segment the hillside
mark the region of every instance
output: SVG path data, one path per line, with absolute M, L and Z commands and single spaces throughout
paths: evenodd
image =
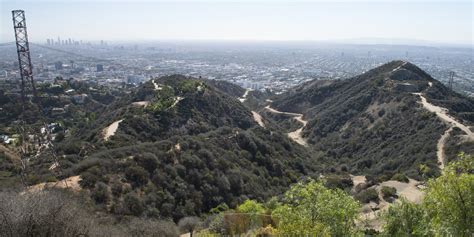
M 394 61 L 347 80 L 323 81 L 316 81 L 307 83 L 276 98 L 270 105 L 280 111 L 296 113 L 301 113 L 308 122 L 302 131 L 302 135 L 315 151 L 323 151 L 329 160 L 333 161 L 335 165 L 347 165 L 353 173 L 378 175 L 385 174 L 389 176 L 399 172 L 405 173 L 411 177 L 420 178 L 418 166 L 424 164 L 428 165 L 432 171 L 431 175 L 435 175 L 438 165 L 437 144 L 441 137 L 450 126 L 431 111 L 425 108 L 421 103 L 420 95 L 424 96 L 433 105 L 448 109 L 447 114 L 468 127 L 473 124 L 474 100 L 453 92 L 414 65 L 403 61 Z M 472 139 L 467 139 L 467 146 L 471 148 L 474 144 Z M 277 120 L 283 125 L 288 123 L 288 120 Z M 451 151 L 452 155 L 458 151 Z
M 91 192 L 92 197 L 96 197 L 97 204 L 105 203 L 110 207 L 105 209 L 118 215 L 138 215 L 170 217 L 176 220 L 184 216 L 200 215 L 221 204 L 225 204 L 232 207 L 248 198 L 264 200 L 271 196 L 284 192 L 288 186 L 305 176 L 317 177 L 324 164 L 314 162 L 318 157 L 293 142 L 270 123 L 264 128 L 259 125 L 251 112 L 238 98 L 239 92 L 246 93 L 243 89 L 229 83 L 190 78 L 176 75 L 154 79 L 130 91 L 104 109 L 93 122 L 83 128 L 79 128 L 59 144 L 57 151 L 65 157 L 62 166 L 65 170 L 62 178 L 78 175 L 82 177 L 81 186 Z M 135 212 L 128 207 L 131 197 L 142 207 L 142 211 Z
M 418 191 L 415 180 L 439 175 L 439 170 L 460 151 L 470 152 L 474 150 L 472 131 L 473 101 L 453 92 L 410 63 L 394 61 L 356 77 L 344 80 L 309 81 L 280 95 L 244 89 L 228 82 L 193 78 L 177 75 L 155 78 L 136 87 L 123 87 L 112 90 L 67 82 L 58 85 L 44 85 L 43 90 L 48 102 L 46 117 L 60 126 L 59 131 L 54 131 L 54 150 L 60 159 L 56 164 L 47 151 L 30 160 L 25 182 L 34 190 L 46 187 L 74 187 L 74 191 L 83 193 L 97 211 L 116 217 L 132 216 L 178 220 L 186 216 L 202 216 L 236 207 L 248 199 L 264 202 L 275 196 L 277 200 L 293 183 L 310 178 L 318 179 L 331 189 L 340 188 L 370 206 L 372 188 L 395 183 L 400 195 L 406 195 L 402 191 L 406 186 Z M 0 187 L 11 187 L 20 184 L 20 169 L 13 144 L 0 150 Z M 2 94 L 3 107 L 15 112 L 16 101 Z M 82 103 L 74 102 L 74 95 L 67 95 L 66 89 L 73 87 L 79 95 L 86 94 Z M 10 118 L 1 119 L 8 128 L 19 115 L 9 111 Z M 64 113 L 57 114 L 51 113 L 55 107 L 64 108 Z M 411 178 L 408 184 L 397 182 L 406 179 L 401 173 Z M 12 127 L 4 131 L 14 133 Z M 63 180 L 72 180 L 69 185 Z

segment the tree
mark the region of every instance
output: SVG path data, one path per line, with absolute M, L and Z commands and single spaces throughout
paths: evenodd
M 443 174 L 436 179 L 429 181 L 427 190 L 423 205 L 430 220 L 430 225 L 436 234 L 443 236 L 471 236 L 474 232 L 474 156 L 461 153 L 458 160 L 451 163 L 443 170 Z
M 158 160 L 156 156 L 153 154 L 148 152 L 138 156 L 137 155 L 136 159 L 139 165 L 145 169 L 146 169 L 151 175 L 154 171 L 158 166 Z
M 189 232 L 191 237 L 193 236 L 193 233 L 196 228 L 201 224 L 201 222 L 199 218 L 194 216 L 189 216 L 191 217 L 183 217 L 183 218 L 179 220 L 178 225 L 179 229 L 184 232 L 186 233 Z
M 237 207 L 237 211 L 242 213 L 257 214 L 263 214 L 265 211 L 263 205 L 253 200 L 246 200 L 246 201 Z
M 149 175 L 147 171 L 141 167 L 137 166 L 132 166 L 128 168 L 125 173 L 127 180 L 129 180 L 132 184 L 133 186 L 138 187 L 139 187 L 147 183 L 148 181 L 148 177 Z
M 284 203 L 275 209 L 273 213 L 277 220 L 279 233 L 294 235 L 302 235 L 310 233 L 319 233 L 323 236 L 351 236 L 355 231 L 355 221 L 358 214 L 359 204 L 350 196 L 340 189 L 327 189 L 322 182 L 311 180 L 304 182 L 300 182 L 291 187 L 285 194 L 284 199 Z
M 383 216 L 386 222 L 384 233 L 389 236 L 460 236 L 464 237 L 471 236 L 474 232 L 474 160 L 472 156 L 461 153 L 458 160 L 445 167 L 441 176 L 437 178 L 428 181 L 427 186 L 426 195 L 421 204 L 412 204 L 404 200 L 400 203 L 390 208 Z
M 246 201 L 237 207 L 237 211 L 242 214 L 240 215 L 237 214 L 234 218 L 240 220 L 241 224 L 243 221 L 243 223 L 247 222 L 245 226 L 252 227 L 262 226 L 266 220 L 265 217 L 266 217 L 265 213 L 266 211 L 262 204 L 257 202 L 258 201 L 250 200 L 246 200 Z
M 389 236 L 411 236 L 415 237 L 420 236 L 424 236 L 425 230 L 423 223 L 424 211 L 421 205 L 416 204 L 408 202 L 407 200 L 402 198 L 400 203 L 394 204 L 396 205 L 390 207 L 387 212 L 384 213 L 382 217 L 386 223 L 383 230 L 384 235 Z
M 108 202 L 110 198 L 110 194 L 108 186 L 104 183 L 102 182 L 98 182 L 98 184 L 97 182 L 93 191 L 92 189 L 91 196 L 97 203 L 106 203 Z
M 137 195 L 133 193 L 128 193 L 130 194 L 125 195 L 124 200 L 124 204 L 128 212 L 129 213 L 136 216 L 140 216 L 143 212 L 145 209 L 144 205 L 142 201 Z

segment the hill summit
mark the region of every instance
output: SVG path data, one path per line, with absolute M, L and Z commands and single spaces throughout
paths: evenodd
M 474 103 L 472 99 L 458 94 L 450 90 L 415 65 L 404 61 L 392 61 L 355 77 L 344 80 L 320 81 L 312 81 L 291 90 L 274 99 L 272 106 L 280 111 L 302 114 L 308 122 L 302 131 L 303 137 L 314 150 L 323 152 L 334 165 L 346 165 L 351 168 L 351 172 L 379 175 L 384 174 L 390 175 L 402 172 L 419 179 L 419 164 L 427 164 L 435 175 L 438 169 L 437 144 L 441 137 L 451 125 L 423 105 L 422 97 L 434 107 L 444 108 L 447 115 L 466 127 L 473 126 Z M 444 149 L 453 156 L 460 149 L 457 144 Z M 462 148 L 471 150 L 473 145 L 470 139 Z M 457 137 L 452 135 L 450 144 L 456 143 Z

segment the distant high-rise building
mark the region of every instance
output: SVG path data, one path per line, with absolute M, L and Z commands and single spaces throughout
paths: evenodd
M 68 44 L 71 45 L 72 45 L 72 39 L 70 37 L 68 40 Z
M 57 61 L 59 62 L 55 62 L 55 68 L 56 70 L 60 70 L 63 69 L 63 65 L 61 61 Z
M 102 72 L 103 70 L 103 65 L 101 64 L 97 64 L 96 67 L 96 71 L 98 72 Z
M 60 45 L 61 44 L 61 40 L 59 36 L 57 38 L 57 45 Z
M 50 39 L 47 39 L 47 45 L 51 45 Z

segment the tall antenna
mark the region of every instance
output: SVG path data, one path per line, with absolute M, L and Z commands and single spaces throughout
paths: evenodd
M 21 118 L 20 132 L 22 138 L 20 151 L 21 153 L 21 162 L 22 168 L 21 175 L 21 179 L 24 185 L 27 186 L 26 176 L 28 167 L 29 160 L 36 149 L 36 158 L 47 150 L 49 150 L 53 159 L 53 169 L 56 167 L 61 168 L 58 157 L 56 154 L 50 130 L 46 121 L 46 116 L 39 113 L 36 118 L 42 122 L 44 132 L 35 131 L 35 125 L 28 123 L 27 119 L 32 120 L 32 117 L 28 118 L 26 111 L 35 107 L 40 111 L 42 110 L 41 102 L 37 96 L 36 89 L 33 77 L 33 68 L 31 59 L 28 39 L 25 14 L 23 10 L 13 10 L 12 13 L 13 24 L 15 35 L 21 80 L 22 113 Z M 36 106 L 27 99 L 32 94 Z M 34 143 L 38 143 L 36 147 Z
M 449 87 L 452 91 L 453 87 L 453 80 L 455 73 L 452 71 L 450 71 L 449 76 Z
M 21 88 L 22 98 L 24 102 L 30 91 L 29 87 L 31 87 L 31 91 L 34 97 L 36 97 L 36 90 L 33 77 L 33 69 L 31 61 L 27 31 L 25 14 L 23 10 L 13 10 L 12 13 L 13 24 L 15 33 L 17 51 L 18 55 L 19 67 L 21 78 Z

